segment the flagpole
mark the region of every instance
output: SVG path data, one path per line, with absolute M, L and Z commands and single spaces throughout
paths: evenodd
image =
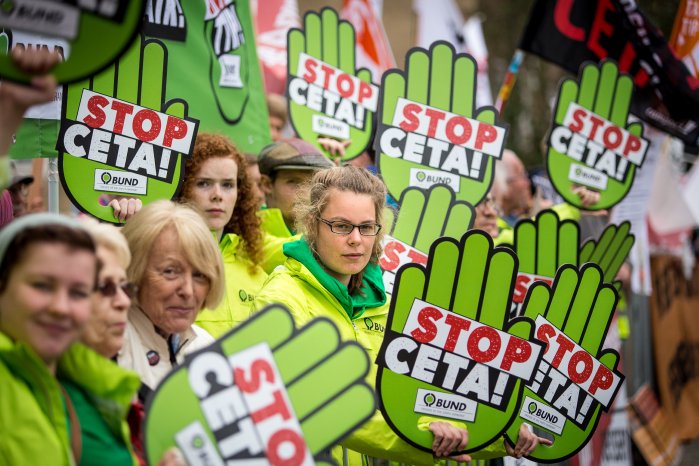
M 48 163 L 48 211 L 52 213 L 59 213 L 59 186 L 58 188 L 59 181 L 57 157 L 50 157 Z
M 502 115 L 503 110 L 510 96 L 512 90 L 516 82 L 520 67 L 524 57 L 524 53 L 521 49 L 517 49 L 514 54 L 509 66 L 502 85 L 499 91 L 496 101 L 495 106 L 499 114 Z

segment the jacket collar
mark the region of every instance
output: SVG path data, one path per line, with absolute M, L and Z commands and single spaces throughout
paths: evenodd
M 362 284 L 361 293 L 350 295 L 346 286 L 330 275 L 315 257 L 305 239 L 301 240 L 285 243 L 283 247 L 284 254 L 302 264 L 325 290 L 337 300 L 350 319 L 354 320 L 360 317 L 366 308 L 374 308 L 386 304 L 386 296 L 379 266 L 369 263 L 366 267 Z

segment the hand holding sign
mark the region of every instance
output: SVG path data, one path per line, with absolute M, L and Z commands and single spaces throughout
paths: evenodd
M 426 264 L 430 245 L 440 237 L 444 236 L 459 239 L 473 225 L 474 209 L 470 204 L 462 201 L 455 201 L 453 191 L 445 186 L 435 186 L 426 192 L 417 188 L 410 188 L 403 192 L 400 202 L 401 207 L 391 236 L 385 236 L 383 252 L 380 262 L 384 278 L 384 284 L 388 293 L 392 292 L 395 275 L 400 267 L 408 263 Z
M 430 50 L 414 49 L 408 53 L 406 72 L 395 70 L 385 73 L 383 78 L 379 122 L 380 126 L 375 139 L 375 148 L 378 155 L 378 166 L 390 193 L 397 200 L 409 186 L 425 188 L 438 184 L 448 184 L 456 193 L 457 199 L 476 205 L 489 191 L 493 175 L 493 158 L 501 158 L 507 129 L 502 125 L 495 125 L 496 114 L 494 108 L 475 109 L 476 77 L 476 64 L 472 57 L 464 54 L 455 55 L 452 45 L 438 41 Z
M 194 120 L 186 118 L 186 103 L 178 99 L 165 102 L 166 49 L 158 40 L 142 40 L 138 38 L 132 47 L 116 64 L 93 78 L 64 87 L 62 126 L 58 141 L 60 174 L 65 189 L 76 205 L 89 214 L 106 221 L 117 222 L 111 208 L 98 203 L 99 192 L 139 199 L 145 202 L 173 197 L 178 188 L 182 174 L 182 161 L 179 154 L 189 154 L 193 145 L 198 123 Z M 120 78 L 116 86 L 116 74 Z
M 641 137 L 643 130 L 641 123 L 627 123 L 633 87 L 633 82 L 629 76 L 619 73 L 617 65 L 611 61 L 604 61 L 601 65 L 587 64 L 581 68 L 579 85 L 574 79 L 566 79 L 561 85 L 549 142 L 547 169 L 553 186 L 566 201 L 575 206 L 589 210 L 599 210 L 609 208 L 618 203 L 628 192 L 635 176 L 635 170 L 642 165 L 649 143 Z M 573 190 L 578 186 L 585 186 L 600 192 L 599 201 L 592 206 L 585 206 L 578 195 Z
M 313 144 L 320 150 L 329 155 L 318 141 L 318 136 L 327 136 L 344 141 L 351 141 L 345 149 L 344 160 L 355 158 L 363 152 L 369 143 L 373 129 L 372 117 L 377 107 L 379 88 L 372 84 L 370 71 L 365 69 L 357 70 L 355 62 L 355 34 L 350 22 L 338 20 L 337 12 L 329 8 L 323 8 L 320 14 L 307 12 L 304 19 L 304 30 L 292 29 L 288 35 L 288 81 L 289 110 L 291 122 L 299 137 Z
M 384 340 L 378 359 L 377 391 L 384 416 L 395 431 L 408 442 L 427 451 L 432 448 L 432 435 L 417 428 L 418 420 L 425 415 L 456 419 L 469 427 L 469 442 L 466 452 L 477 450 L 496 440 L 510 424 L 519 405 L 524 382 L 531 379 L 542 349 L 538 344 L 527 341 L 532 335 L 532 322 L 523 320 L 507 323 L 517 260 L 512 251 L 502 248 L 493 249 L 492 240 L 480 231 L 466 233 L 459 244 L 453 239 L 440 239 L 432 247 L 427 268 L 415 265 L 406 266 L 399 273 Z
M 512 317 L 518 316 L 527 291 L 535 282 L 542 281 L 550 285 L 556 272 L 561 265 L 566 264 L 578 265 L 579 237 L 580 233 L 578 224 L 572 220 L 561 221 L 554 210 L 543 210 L 533 220 L 527 219 L 519 221 L 515 226 L 514 237 L 514 248 L 519 260 L 518 274 L 513 299 Z
M 507 431 L 507 439 L 514 439 L 522 422 L 526 421 L 548 430 L 555 437 L 551 447 L 538 447 L 529 457 L 535 461 L 555 462 L 570 457 L 582 448 L 593 433 L 602 410 L 608 409 L 624 377 L 616 369 L 619 356 L 614 350 L 602 350 L 604 338 L 611 322 L 618 297 L 611 285 L 603 284 L 601 270 L 595 264 L 586 264 L 579 270 L 572 266 L 564 266 L 558 271 L 551 290 L 547 285 L 540 283 L 531 288 L 524 304 L 524 316 L 536 322 L 535 337 L 547 346 L 533 382 L 525 387 L 523 400 L 519 408 L 519 416 Z
M 311 464 L 325 450 L 333 445 L 372 415 L 375 409 L 373 391 L 363 380 L 369 370 L 369 360 L 361 347 L 353 342 L 341 342 L 338 331 L 328 319 L 317 319 L 297 331 L 287 310 L 279 306 L 270 306 L 208 348 L 189 356 L 186 363 L 168 376 L 158 389 L 149 407 L 145 427 L 145 444 L 148 460 L 153 461 L 169 448 L 177 444 L 188 459 L 206 454 L 213 462 L 207 464 L 223 465 L 226 460 L 266 460 L 271 464 Z

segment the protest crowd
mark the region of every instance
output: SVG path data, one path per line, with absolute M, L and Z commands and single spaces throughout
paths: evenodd
M 425 39 L 407 54 L 405 71 L 398 69 L 380 19 L 381 9 L 369 0 L 344 0 L 340 16 L 330 9 L 299 15 L 295 1 L 206 1 L 206 20 L 193 21 L 189 0 L 144 1 L 145 19 L 135 34 L 136 44 L 97 71 L 69 82 L 60 73 L 71 61 L 54 47 L 30 46 L 30 34 L 4 23 L 8 64 L 0 63 L 0 465 L 311 464 L 321 461 L 341 465 L 588 465 L 698 464 L 691 442 L 699 439 L 699 276 L 694 257 L 699 252 L 699 171 L 693 161 L 699 151 L 698 134 L 668 130 L 670 119 L 699 124 L 699 75 L 695 51 L 686 87 L 662 82 L 668 75 L 635 81 L 634 101 L 627 89 L 626 112 L 621 71 L 631 74 L 629 52 L 592 70 L 589 60 L 549 58 L 575 76 L 561 85 L 549 134 L 540 134 L 542 159 L 530 167 L 507 143 L 508 115 L 504 112 L 524 50 L 544 58 L 545 26 L 531 19 L 497 99 L 476 89 L 476 76 L 488 86 L 487 53 L 471 26 L 458 25 L 461 44 Z M 454 404 L 478 402 L 479 413 L 509 412 L 502 424 L 480 438 L 474 418 L 449 416 L 412 396 L 407 405 L 412 417 L 394 415 L 398 401 L 407 397 L 393 384 L 397 373 L 439 388 Z M 535 0 L 531 16 L 567 22 L 567 37 L 598 27 L 600 3 L 611 11 L 625 3 L 615 0 L 590 1 L 590 13 L 577 1 Z M 181 438 L 166 440 L 159 430 L 174 432 L 180 408 L 184 413 L 192 394 L 173 395 L 172 387 L 189 379 L 202 411 L 188 419 L 200 426 L 207 420 L 213 433 L 192 438 L 218 450 L 220 456 L 194 456 Z M 572 409 L 578 412 L 562 424 L 531 421 L 535 401 L 562 412 L 563 395 L 538 377 L 579 378 Z M 275 435 L 244 430 L 274 418 L 284 401 L 297 413 L 284 411 L 284 426 L 302 436 L 312 460 L 289 455 L 293 436 L 278 451 L 269 447 Z M 176 65 L 186 41 L 202 23 L 209 70 L 197 62 Z M 413 2 L 423 32 L 429 15 L 438 13 L 465 23 L 454 1 Z M 254 411 L 252 391 L 280 376 L 286 385 L 275 406 Z M 250 364 L 252 376 L 232 362 L 264 340 L 277 365 L 263 367 L 262 359 Z M 263 326 L 269 310 L 281 305 L 291 317 L 293 337 L 279 335 L 285 330 Z M 198 369 L 194 362 L 215 351 L 231 357 L 227 373 Z M 638 82 L 655 83 L 655 108 L 663 108 L 665 127 L 640 114 L 651 93 Z M 300 343 L 324 322 L 332 328 L 333 349 L 316 334 L 305 352 Z M 479 325 L 490 346 L 463 344 L 469 351 L 448 359 Z M 165 49 L 158 89 L 148 80 L 156 47 Z M 683 15 L 699 24 L 699 2 L 681 0 L 677 25 Z M 234 401 L 223 399 L 231 385 L 252 414 L 248 426 Z M 143 190 L 109 189 L 109 182 L 129 175 Z M 585 142 L 575 142 L 587 108 L 593 127 Z M 523 352 L 541 352 L 528 375 L 512 375 L 526 365 Z M 456 393 L 484 367 L 475 383 L 486 395 Z M 57 105 L 61 115 L 54 119 L 31 113 L 40 106 Z M 578 440 L 560 425 L 579 427 L 579 442 L 557 457 L 555 449 Z M 672 69 L 685 56 L 656 52 Z M 19 71 L 27 78 L 6 80 L 3 65 Z M 596 164 L 569 165 L 598 151 Z M 585 103 L 585 91 L 599 87 L 598 100 Z M 604 171 L 604 184 L 581 181 Z M 574 363 L 563 353 L 586 350 Z M 624 149 L 626 158 L 600 168 Z M 558 347 L 554 363 L 543 354 Z M 364 403 L 356 390 L 372 394 Z M 342 62 L 351 42 L 351 61 Z

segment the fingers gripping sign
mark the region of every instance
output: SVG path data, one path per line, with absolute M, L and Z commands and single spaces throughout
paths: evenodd
M 379 262 L 383 271 L 384 283 L 387 293 L 392 293 L 395 276 L 401 266 L 410 263 L 426 265 L 430 245 L 440 237 L 460 238 L 472 226 L 474 218 L 474 209 L 469 203 L 455 200 L 454 192 L 446 186 L 436 185 L 427 191 L 417 188 L 410 188 L 403 192 L 400 202 L 401 207 L 392 234 L 384 238 L 383 252 Z
M 581 67 L 579 83 L 572 79 L 565 79 L 560 86 L 559 97 L 554 114 L 554 120 L 548 143 L 547 169 L 554 188 L 569 204 L 588 210 L 608 209 L 621 201 L 629 191 L 637 169 L 642 166 L 649 144 L 647 140 L 642 138 L 643 128 L 640 123 L 627 123 L 633 87 L 631 76 L 619 73 L 616 63 L 612 61 L 604 61 L 599 65 L 588 63 Z M 599 200 L 590 206 L 577 194 L 580 185 L 599 192 Z
M 433 435 L 417 428 L 418 420 L 424 416 L 442 417 L 464 423 L 468 428 L 468 444 L 464 452 L 477 450 L 496 440 L 510 424 L 519 405 L 524 382 L 531 379 L 543 349 L 541 344 L 526 341 L 533 338 L 531 322 L 523 318 L 507 323 L 517 263 L 514 253 L 504 248 L 493 248 L 492 239 L 479 230 L 465 233 L 460 242 L 448 238 L 440 239 L 432 246 L 426 268 L 418 265 L 407 265 L 398 274 L 385 337 L 378 358 L 377 391 L 384 416 L 395 431 L 408 442 L 427 451 L 433 448 Z
M 374 147 L 378 156 L 378 166 L 390 193 L 397 200 L 408 187 L 419 187 L 425 189 L 437 184 L 448 184 L 456 193 L 456 198 L 475 205 L 486 195 L 492 182 L 494 158 L 501 158 L 507 130 L 504 124 L 496 122 L 496 112 L 491 106 L 475 110 L 476 64 L 473 58 L 465 54 L 456 54 L 452 46 L 444 42 L 436 42 L 429 51 L 417 48 L 408 52 L 406 71 L 392 70 L 383 75 L 377 133 Z
M 570 457 L 582 448 L 592 436 L 602 411 L 609 409 L 624 377 L 616 370 L 619 356 L 616 351 L 602 347 L 606 333 L 611 322 L 618 297 L 612 285 L 603 283 L 603 274 L 596 264 L 586 264 L 579 269 L 571 265 L 562 266 L 557 273 L 551 288 L 540 282 L 530 289 L 524 304 L 524 316 L 535 321 L 535 337 L 547 346 L 533 381 L 526 385 L 517 418 L 507 431 L 506 438 L 513 444 L 523 421 L 548 430 L 554 438 L 552 447 L 538 446 L 529 456 L 533 461 L 558 462 Z
M 370 71 L 365 69 L 357 70 L 355 62 L 355 33 L 351 23 L 339 19 L 336 11 L 324 7 L 320 13 L 307 12 L 304 19 L 304 30 L 292 29 L 288 35 L 288 91 L 290 120 L 295 130 L 301 138 L 313 144 L 327 155 L 331 155 L 318 140 L 319 135 L 341 140 L 348 145 L 344 149 L 343 161 L 355 158 L 363 152 L 369 143 L 373 130 L 373 115 L 376 111 L 379 91 L 377 86 L 372 84 Z
M 292 316 L 282 306 L 270 306 L 207 348 L 188 356 L 185 364 L 171 373 L 159 387 L 148 408 L 145 426 L 145 444 L 148 460 L 153 461 L 169 448 L 177 445 L 191 463 L 206 456 L 208 464 L 221 465 L 238 460 L 265 461 L 273 465 L 310 465 L 323 459 L 321 453 L 336 443 L 371 416 L 375 411 L 374 393 L 364 380 L 369 370 L 369 360 L 364 350 L 355 342 L 342 342 L 334 325 L 327 319 L 316 319 L 299 330 L 295 330 Z

